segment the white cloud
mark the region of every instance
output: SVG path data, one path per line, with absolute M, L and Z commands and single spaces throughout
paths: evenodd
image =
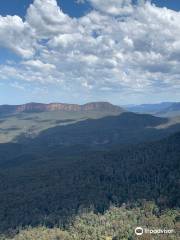
M 39 60 L 29 60 L 21 63 L 27 66 L 27 67 L 31 67 L 39 70 L 44 71 L 44 70 L 47 71 L 55 70 L 56 67 L 52 64 L 44 63 Z
M 21 18 L 17 16 L 8 16 L 4 17 L 0 16 L 0 46 L 9 48 L 12 50 L 16 53 L 26 58 L 33 56 L 33 55 L 35 51 L 34 47 L 35 44 L 32 37 L 31 29 L 28 25 L 28 24 L 23 22 Z
M 91 12 L 78 19 L 75 19 L 63 13 L 55 0 L 36 0 L 30 5 L 24 22 L 19 16 L 12 16 L 0 17 L 0 45 L 10 49 L 22 57 L 22 61 L 16 64 L 14 63 L 5 64 L 0 66 L 0 81 L 5 79 L 12 78 L 23 81 L 36 82 L 43 84 L 53 84 L 58 86 L 63 91 L 70 91 L 85 94 L 89 94 L 95 97 L 98 95 L 116 92 L 123 94 L 130 93 L 137 93 L 148 94 L 163 91 L 168 89 L 170 93 L 175 88 L 180 88 L 180 81 L 179 77 L 180 71 L 180 13 L 164 8 L 159 8 L 149 2 L 139 1 L 139 4 L 133 5 L 130 0 L 89 0 L 94 8 Z
M 76 0 L 75 2 L 78 4 L 84 4 L 85 2 L 85 0 Z
M 130 0 L 96 0 L 88 0 L 92 5 L 92 6 L 98 10 L 102 11 L 104 13 L 116 16 L 121 15 L 127 15 L 132 13 L 133 12 L 133 8 L 132 1 Z
M 62 34 L 67 33 L 71 33 L 75 30 L 74 28 L 74 24 L 75 20 L 71 19 L 68 15 L 64 14 L 62 11 L 58 6 L 56 0 L 35 0 L 33 4 L 31 4 L 27 11 L 26 20 L 29 25 L 34 29 L 36 36 L 36 37 L 43 38 L 48 38 L 53 35 L 59 34 L 60 33 Z

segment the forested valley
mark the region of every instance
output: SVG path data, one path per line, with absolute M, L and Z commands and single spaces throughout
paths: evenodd
M 5 144 L 1 145 L 0 166 L 0 197 L 1 201 L 0 210 L 0 230 L 2 234 L 17 233 L 22 228 L 43 226 L 42 231 L 52 231 L 48 228 L 60 227 L 63 231 L 71 225 L 74 219 L 76 225 L 78 220 L 78 229 L 74 228 L 75 235 L 74 239 L 103 239 L 104 234 L 109 232 L 104 230 L 95 237 L 83 238 L 83 233 L 81 237 L 77 231 L 89 231 L 89 224 L 93 225 L 91 231 L 95 231 L 96 227 L 100 230 L 102 226 L 100 218 L 106 219 L 103 221 L 109 221 L 106 217 L 107 213 L 111 215 L 111 205 L 116 207 L 112 214 L 113 224 L 117 225 L 117 229 L 113 230 L 108 230 L 118 239 L 134 239 L 130 228 L 128 231 L 129 237 L 123 236 L 117 232 L 120 224 L 118 218 L 119 211 L 128 216 L 134 212 L 143 202 L 148 204 L 154 202 L 157 206 L 158 210 L 158 214 L 152 217 L 152 224 L 151 217 L 145 225 L 153 224 L 155 220 L 168 211 L 167 224 L 178 226 L 178 216 L 180 203 L 179 188 L 180 156 L 180 132 L 158 141 L 154 141 L 147 143 L 124 145 L 114 145 L 106 146 L 106 148 L 89 146 L 85 144 L 66 146 L 61 145 L 32 147 L 18 143 Z M 145 209 L 141 217 L 134 216 L 135 222 L 129 223 L 132 229 L 137 220 L 142 222 L 146 211 Z M 72 239 L 71 232 L 69 238 L 65 237 L 67 233 L 60 233 L 64 236 L 56 239 Z M 87 215 L 80 216 L 84 210 Z M 21 235 L 17 235 L 17 239 L 21 239 Z M 91 219 L 92 214 L 96 220 Z M 7 152 L 9 157 L 6 160 Z M 29 233 L 23 232 L 25 235 Z

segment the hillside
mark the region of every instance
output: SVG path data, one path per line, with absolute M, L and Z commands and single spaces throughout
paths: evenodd
M 144 201 L 155 201 L 162 212 L 167 208 L 176 208 L 180 205 L 178 188 L 179 187 L 180 133 L 179 119 L 171 120 L 146 114 L 138 114 L 124 111 L 106 103 L 97 104 L 89 105 L 80 111 L 48 110 L 39 112 L 25 111 L 1 118 L 1 137 L 3 132 L 5 137 L 11 135 L 12 142 L 0 144 L 0 197 L 1 201 L 0 210 L 0 233 L 13 232 L 22 227 L 30 226 L 35 227 L 42 225 L 48 228 L 53 228 L 60 225 L 62 230 L 57 231 L 63 231 L 65 226 L 83 209 L 94 209 L 94 217 L 104 213 L 113 204 L 120 207 L 123 203 L 132 205 Z M 29 130 L 24 132 L 23 128 L 24 124 Z M 4 126 L 10 126 L 5 134 Z M 98 110 L 101 104 L 102 110 Z M 36 231 L 36 228 L 29 232 Z
M 143 114 L 151 114 L 156 116 L 165 117 L 175 117 L 180 116 L 180 103 L 178 102 L 161 102 L 163 103 L 151 104 L 147 104 L 124 106 L 124 108 L 128 111 Z
M 179 185 L 180 133 L 160 141 L 134 146 L 128 146 L 124 148 L 120 146 L 115 146 L 110 149 L 104 150 L 89 148 L 83 145 L 61 147 L 57 146 L 40 148 L 29 151 L 29 153 L 26 145 L 16 156 L 10 155 L 10 158 L 5 161 L 3 155 L 0 160 L 0 197 L 1 201 L 0 210 L 0 231 L 3 232 L 9 228 L 14 228 L 27 225 L 36 226 L 42 223 L 50 227 L 55 225 L 64 223 L 82 208 L 90 208 L 92 205 L 96 212 L 103 212 L 108 209 L 111 203 L 117 204 L 121 204 L 125 202 L 133 202 L 139 199 L 154 200 L 162 209 L 168 207 L 177 207 L 180 205 L 179 198 Z M 8 144 L 5 145 L 7 151 Z
M 166 229 L 174 229 L 174 232 L 165 236 L 155 235 L 153 237 L 154 240 L 164 239 L 173 240 L 178 239 L 179 235 L 178 228 L 178 210 L 169 210 L 161 211 L 155 203 L 151 202 L 147 202 L 143 201 L 141 204 L 137 202 L 135 206 L 125 205 L 125 204 L 120 207 L 111 206 L 104 214 L 98 214 L 93 211 L 93 209 L 85 209 L 81 210 L 68 225 L 65 229 L 56 227 L 52 228 L 48 228 L 44 226 L 40 226 L 35 228 L 30 227 L 26 229 L 20 229 L 19 233 L 14 236 L 10 237 L 6 237 L 6 240 L 33 240 L 37 239 L 46 240 L 82 240 L 86 239 L 91 240 L 111 240 L 134 239 L 132 240 L 140 239 L 152 239 L 150 234 L 146 234 L 143 238 L 140 238 L 136 236 L 134 231 L 137 226 L 141 226 L 145 228 L 154 229 L 164 229 L 164 223 L 166 223 Z M 4 240 L 3 236 L 0 236 L 0 240 Z
M 24 134 L 31 137 L 35 136 L 44 130 L 52 127 L 70 124 L 87 119 L 94 119 L 114 115 L 118 115 L 125 111 L 121 108 L 108 103 L 102 102 L 97 102 L 95 103 L 89 103 L 84 105 L 66 104 L 54 104 L 56 103 L 48 104 L 44 104 L 32 103 L 23 105 L 11 106 L 6 105 L 0 106 L 0 143 L 3 143 L 13 141 L 18 135 Z
M 125 144 L 136 142 L 134 143 L 159 139 L 172 133 L 180 130 L 180 123 L 179 118 L 174 119 L 170 119 L 152 116 L 147 114 L 139 114 L 126 112 L 121 108 L 108 103 L 91 103 L 83 105 L 59 104 L 57 106 L 53 103 L 53 109 L 51 104 L 31 104 L 21 105 L 16 108 L 16 113 L 0 117 L 0 143 L 4 143 L 21 141 L 31 141 L 33 138 L 36 142 L 40 142 L 44 144 L 44 139 L 47 144 L 80 144 L 84 143 L 96 145 L 127 143 Z
M 158 112 L 162 111 L 167 108 L 171 106 L 174 103 L 170 102 L 163 102 L 161 103 L 149 104 L 145 104 L 135 105 L 125 106 L 125 109 L 129 111 L 143 114 L 156 114 Z
M 141 142 L 148 141 L 147 142 L 160 139 L 173 133 L 180 130 L 180 123 L 176 122 L 169 122 L 169 119 L 157 117 L 145 114 L 138 114 L 126 112 L 116 116 L 108 116 L 103 118 L 95 119 L 89 119 L 72 124 L 62 126 L 58 126 L 42 131 L 36 138 L 32 138 L 23 134 L 16 138 L 16 142 L 27 143 L 31 145 L 44 145 L 48 146 L 59 145 L 66 145 L 83 144 L 97 146 L 103 146 L 115 144 L 136 144 Z
M 180 116 L 180 103 L 174 103 L 172 104 L 166 108 L 158 112 L 157 115 L 167 117 L 173 117 Z

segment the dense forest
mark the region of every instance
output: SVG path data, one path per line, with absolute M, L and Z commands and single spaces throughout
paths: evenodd
M 107 108 L 98 115 L 95 111 L 81 112 L 40 112 L 22 113 L 2 118 L 9 136 L 16 136 L 12 142 L 0 143 L 0 239 L 30 239 L 91 240 L 122 240 L 128 240 L 135 239 L 134 228 L 138 226 L 178 229 L 179 219 L 180 194 L 179 190 L 180 156 L 180 124 L 166 118 L 157 117 L 146 114 L 139 114 L 127 112 L 122 112 L 118 115 L 114 109 L 107 113 Z M 37 121 L 41 129 L 32 132 L 28 130 L 21 134 L 24 124 L 30 127 Z M 154 239 L 173 239 L 174 235 L 163 235 L 158 238 L 154 235 Z M 15 124 L 21 129 L 14 133 Z M 152 239 L 151 236 L 146 235 L 144 239 Z M 57 123 L 50 123 L 50 117 Z M 3 130 L 3 139 L 7 136 Z M 21 127 L 18 119 L 21 119 Z
M 110 206 L 110 208 L 102 214 L 95 213 L 93 209 L 82 209 L 79 211 L 77 216 L 73 218 L 65 228 L 59 227 L 48 228 L 44 226 L 40 226 L 35 228 L 29 227 L 25 229 L 20 229 L 16 232 L 11 232 L 9 236 L 5 236 L 1 235 L 0 240 L 34 240 L 38 239 L 45 240 L 114 240 L 134 240 L 139 239 L 144 240 L 148 240 L 152 239 L 157 240 L 174 240 L 178 239 L 179 222 L 178 211 L 174 210 L 167 209 L 163 211 L 159 209 L 157 205 L 152 202 L 141 201 L 141 203 L 137 203 L 133 205 L 126 205 L 124 204 L 120 207 Z M 135 230 L 137 226 L 140 226 L 144 229 L 149 229 L 154 230 L 153 234 L 148 233 L 137 237 L 135 234 Z M 154 234 L 159 229 L 168 230 L 171 232 L 163 234 Z
M 150 201 L 154 200 L 162 212 L 167 208 L 177 209 L 180 205 L 179 187 L 180 157 L 180 133 L 159 141 L 123 147 L 119 145 L 112 146 L 106 149 L 91 148 L 85 145 L 63 146 L 44 146 L 33 148 L 27 145 L 7 144 L 1 145 L 0 186 L 0 197 L 1 201 L 0 210 L 0 229 L 1 233 L 13 229 L 29 226 L 35 227 L 41 225 L 49 227 L 58 226 L 65 226 L 82 209 L 86 209 L 93 208 L 95 213 L 104 213 L 111 205 L 120 206 L 124 203 L 131 203 L 139 201 L 143 199 Z M 3 160 L 8 150 L 10 158 L 3 162 Z

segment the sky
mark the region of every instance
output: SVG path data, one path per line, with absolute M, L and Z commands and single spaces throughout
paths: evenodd
M 20 104 L 28 102 L 56 102 L 77 103 L 81 104 L 94 101 L 108 101 L 120 105 L 130 104 L 153 103 L 167 101 L 180 101 L 180 1 L 174 0 L 49 0 L 5 0 L 0 2 L 0 104 Z

